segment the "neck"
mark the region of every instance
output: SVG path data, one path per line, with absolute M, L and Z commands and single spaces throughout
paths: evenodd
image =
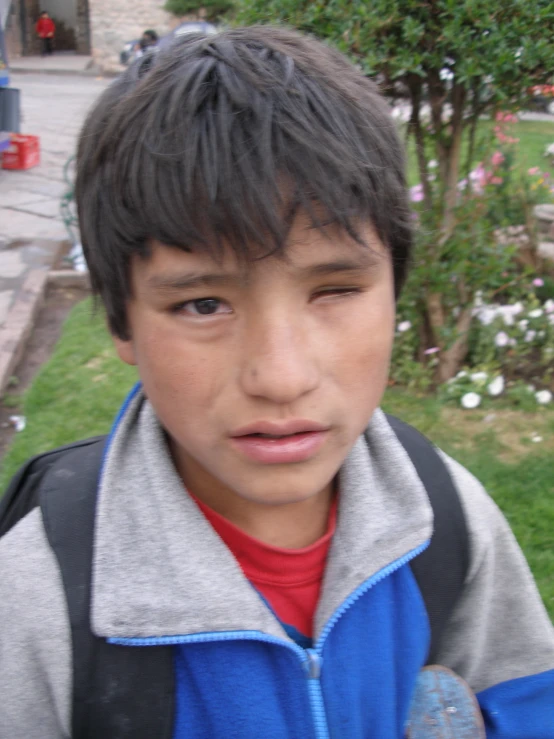
M 199 466 L 190 458 L 186 459 L 173 447 L 172 451 L 175 464 L 183 482 L 195 497 L 253 538 L 272 546 L 293 549 L 303 548 L 314 543 L 327 532 L 329 514 L 334 492 L 334 481 L 330 482 L 323 490 L 303 500 L 268 502 L 253 501 L 235 492 L 216 479 Z
M 301 549 L 314 543 L 326 533 L 333 494 L 333 486 L 330 485 L 320 493 L 306 500 L 280 504 L 265 505 L 238 498 L 228 505 L 226 501 L 215 500 L 210 496 L 196 495 L 200 500 L 250 536 L 266 544 L 287 549 Z

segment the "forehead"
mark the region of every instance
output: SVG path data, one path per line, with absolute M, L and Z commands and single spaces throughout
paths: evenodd
M 135 260 L 133 264 L 133 275 L 135 279 L 146 280 L 153 285 L 168 283 L 177 275 L 215 273 L 222 275 L 231 275 L 250 281 L 274 272 L 303 276 L 328 273 L 335 271 L 363 271 L 377 268 L 390 258 L 388 251 L 377 236 L 370 223 L 359 227 L 358 233 L 360 240 L 356 240 L 338 226 L 330 225 L 323 229 L 313 227 L 306 217 L 296 219 L 291 229 L 284 249 L 268 256 L 256 257 L 255 252 L 251 259 L 240 259 L 232 249 L 224 244 L 221 253 L 216 256 L 201 250 L 186 251 L 152 240 L 148 258 Z

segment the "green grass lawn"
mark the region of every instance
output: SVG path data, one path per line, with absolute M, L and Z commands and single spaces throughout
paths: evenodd
M 516 149 L 517 153 L 516 165 L 522 172 L 526 172 L 530 167 L 538 166 L 545 172 L 549 173 L 554 183 L 554 168 L 544 156 L 546 146 L 554 143 L 554 121 L 520 121 L 515 124 L 511 124 L 509 134 L 520 139 Z M 411 139 L 408 149 L 408 181 L 410 185 L 416 185 L 420 180 L 416 160 L 413 139 Z M 493 123 L 483 121 L 479 125 L 484 128 L 493 127 Z M 478 155 L 475 160 L 476 165 L 479 160 Z M 462 151 L 466 151 L 465 144 Z
M 463 411 L 456 408 L 443 407 L 433 398 L 417 396 L 394 388 L 388 392 L 384 404 L 386 410 L 415 425 L 446 451 L 468 467 L 483 483 L 507 516 L 528 559 L 550 614 L 554 619 L 554 480 L 552 460 L 554 456 L 554 410 L 545 409 L 531 414 L 504 408 L 495 411 L 492 419 L 490 410 Z M 84 437 L 107 432 L 119 406 L 136 379 L 135 370 L 118 361 L 101 318 L 91 318 L 91 303 L 87 300 L 73 309 L 54 353 L 22 400 L 20 411 L 27 417 L 27 428 L 17 436 L 5 459 L 0 475 L 0 490 L 4 488 L 11 475 L 32 454 Z M 533 434 L 541 435 L 544 441 L 536 445 L 530 441 Z

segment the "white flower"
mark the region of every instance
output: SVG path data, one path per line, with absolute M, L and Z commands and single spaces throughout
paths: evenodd
M 463 395 L 461 399 L 461 404 L 463 408 L 468 409 L 473 409 L 479 406 L 481 402 L 481 396 L 474 392 L 470 392 Z
M 543 307 L 544 307 L 545 312 L 549 314 L 554 312 L 554 299 L 550 299 L 545 302 Z
M 535 339 L 537 331 L 533 330 L 529 330 L 525 335 L 524 340 L 527 342 L 531 342 Z
M 514 316 L 513 312 L 509 311 L 502 311 L 501 314 L 503 318 L 504 324 L 507 326 L 512 326 L 514 323 Z
M 535 392 L 536 387 L 532 384 L 530 384 L 526 386 L 526 389 L 530 392 Z
M 457 373 L 456 378 L 463 378 L 467 376 L 467 372 L 463 370 L 462 370 Z
M 531 441 L 535 443 L 539 443 L 543 441 L 543 437 L 542 437 L 539 435 L 535 434 L 531 437 Z
M 503 331 L 501 331 L 497 333 L 495 337 L 494 342 L 497 347 L 504 347 L 508 345 L 509 343 L 509 336 Z
M 438 165 L 438 164 L 437 160 L 430 160 L 428 164 L 428 168 L 433 169 L 437 167 Z
M 511 306 L 511 311 L 513 315 L 517 315 L 523 311 L 524 307 L 522 303 L 518 301 L 519 302 L 517 302 Z
M 539 308 L 529 311 L 528 316 L 531 318 L 538 318 L 542 316 L 543 314 L 543 310 Z
M 483 371 L 478 371 L 480 372 L 471 373 L 470 378 L 472 382 L 479 382 L 486 381 L 488 377 L 487 373 Z
M 412 326 L 411 322 L 406 320 L 398 324 L 397 329 L 400 333 L 405 332 L 409 330 Z
M 537 402 L 542 405 L 549 404 L 552 400 L 552 393 L 548 390 L 542 390 L 535 393 L 535 398 Z
M 475 309 L 478 319 L 483 325 L 489 325 L 495 320 L 497 313 L 496 307 L 489 306 L 485 306 L 480 308 Z
M 518 326 L 520 329 L 520 330 L 524 331 L 527 329 L 529 322 L 527 319 L 523 319 L 518 322 Z
M 505 384 L 503 376 L 497 376 L 488 386 L 488 391 L 491 396 L 497 396 L 501 394 L 504 390 Z

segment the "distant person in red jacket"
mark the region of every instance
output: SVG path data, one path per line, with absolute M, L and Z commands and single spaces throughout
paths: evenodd
M 49 16 L 48 11 L 42 11 L 36 25 L 36 32 L 42 43 L 42 56 L 53 54 L 53 48 L 52 43 L 55 31 L 55 25 L 53 20 Z

